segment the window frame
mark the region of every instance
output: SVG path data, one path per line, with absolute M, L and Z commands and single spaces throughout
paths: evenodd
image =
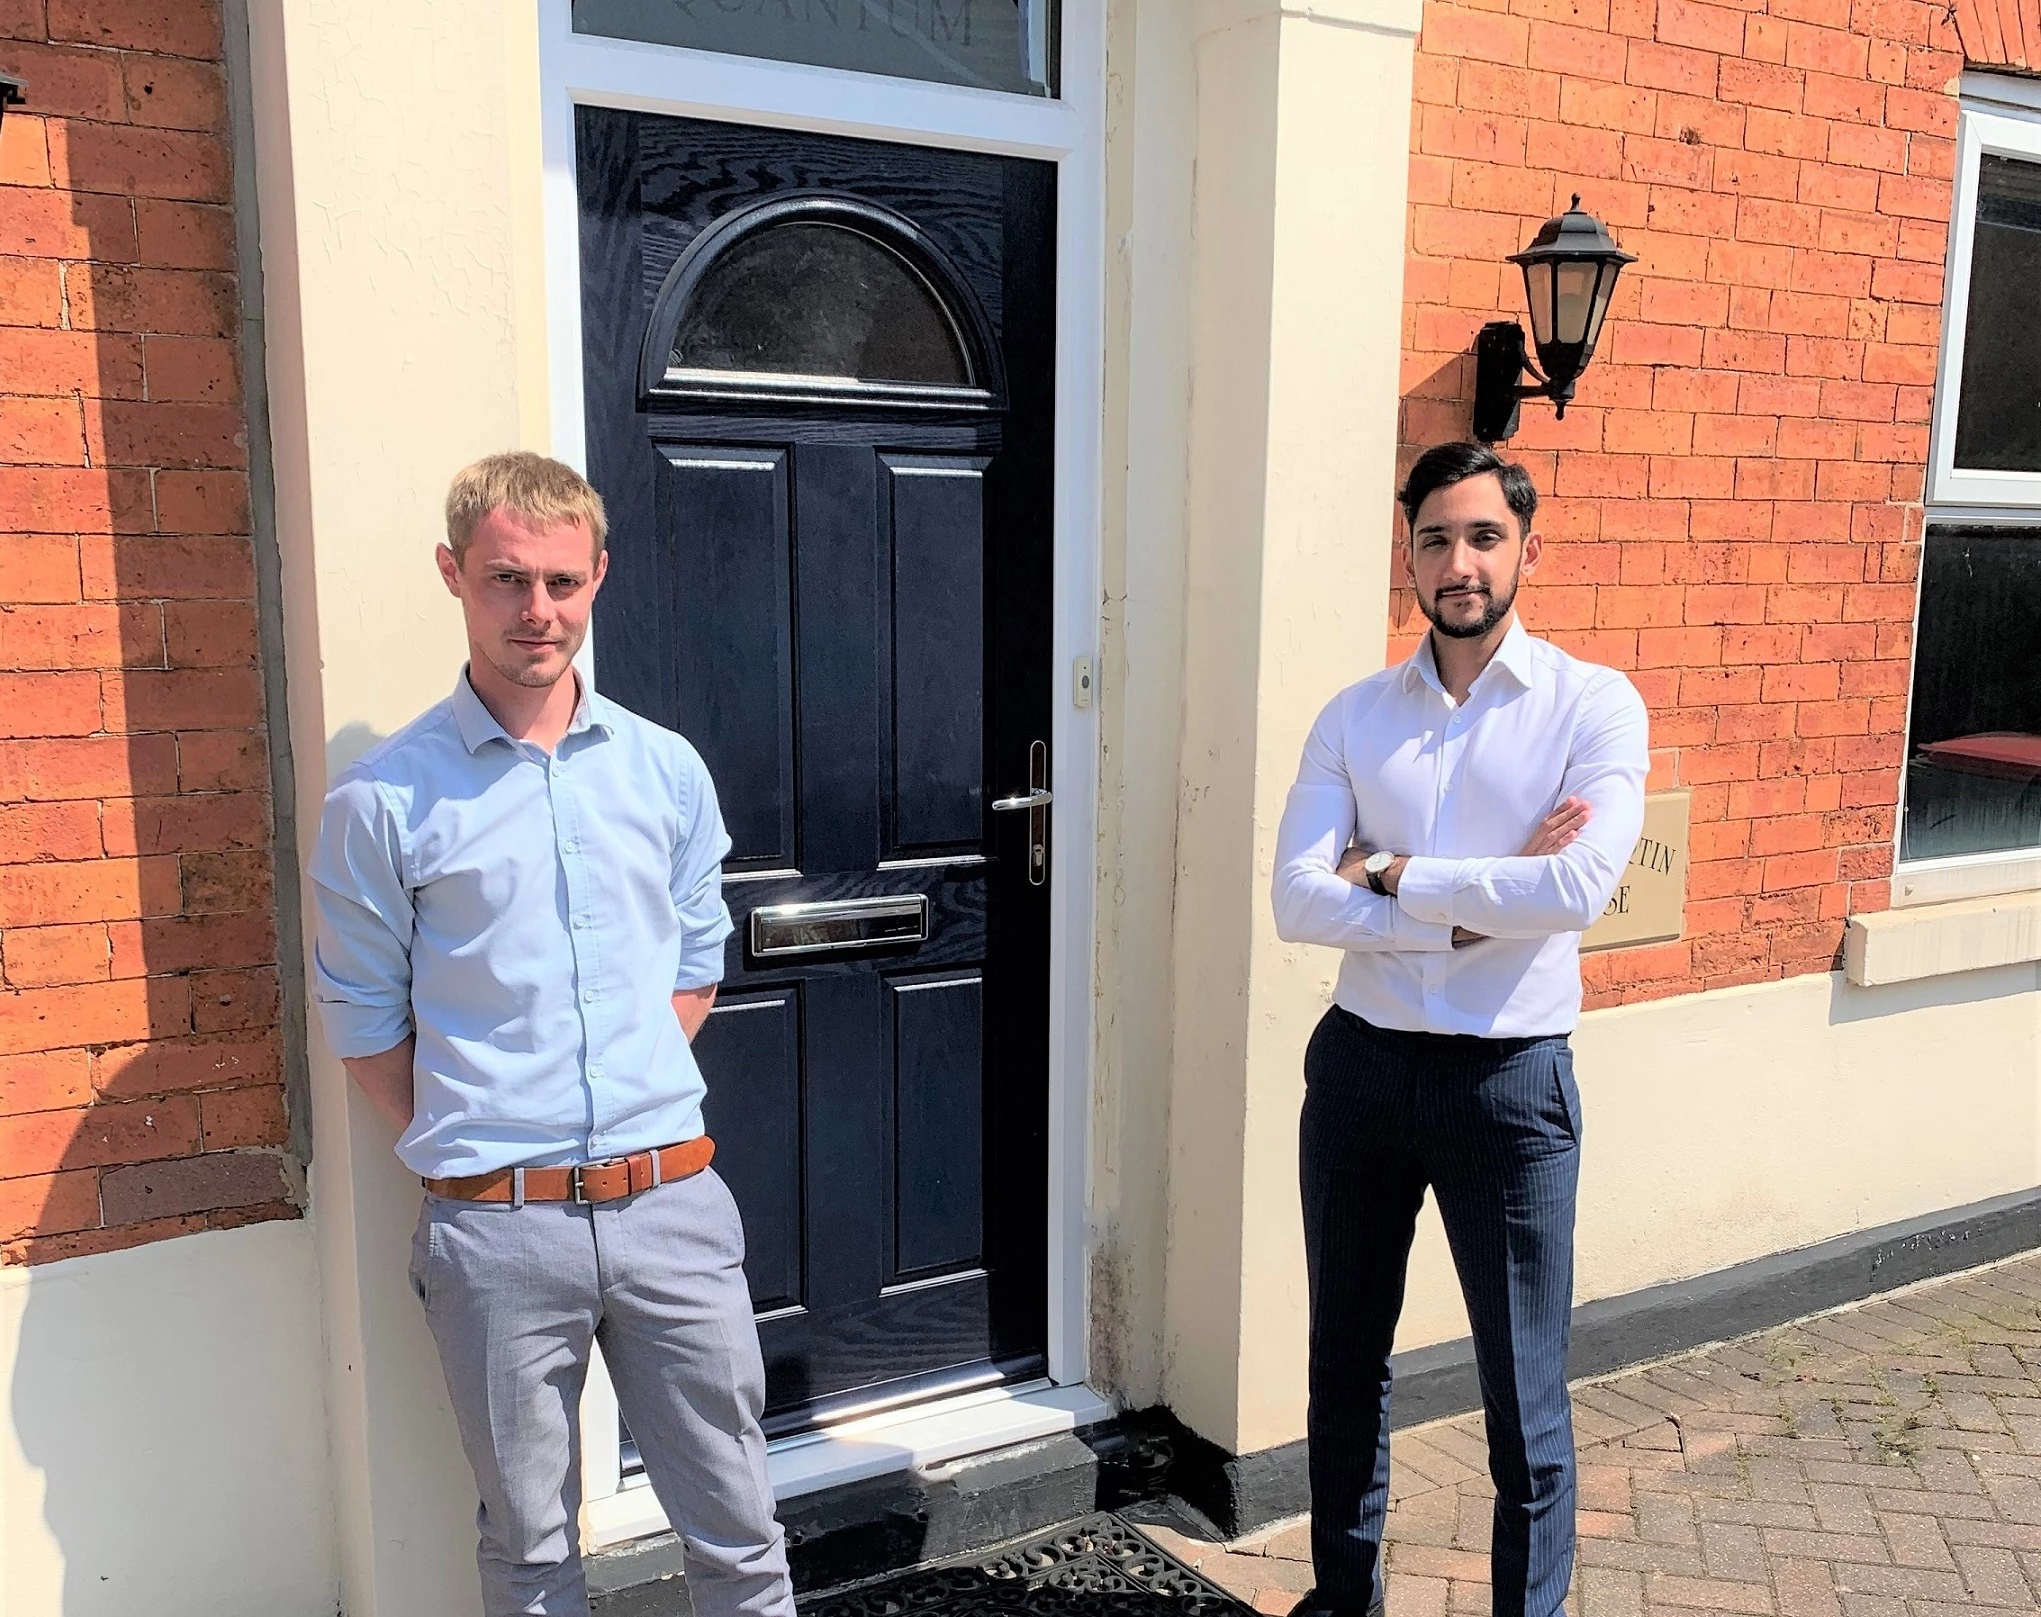
M 1965 74 L 1959 116 L 1949 244 L 1946 263 L 1941 346 L 1931 432 L 1926 502 L 1933 519 L 1938 507 L 1993 510 L 1993 520 L 2003 520 L 2018 511 L 2041 517 L 2041 473 L 1963 469 L 1954 464 L 1957 415 L 1966 338 L 1970 280 L 1982 157 L 1988 154 L 2041 163 L 2041 94 L 2025 105 L 1977 97 L 1972 84 L 1983 75 Z M 1994 85 L 1993 94 L 1999 97 L 2015 87 Z
M 1954 445 L 1967 326 L 1969 286 L 1982 158 L 1987 153 L 2041 163 L 2041 83 L 1967 71 L 1962 77 L 1939 355 L 1931 422 L 1921 541 L 1924 552 L 1931 529 L 1960 523 L 2033 528 L 2036 543 L 2041 545 L 2041 473 L 1964 470 L 1954 465 Z M 2041 889 L 2041 844 L 1924 860 L 1903 861 L 1907 770 L 1913 739 L 1913 671 L 1918 645 L 1923 567 L 1917 576 L 1904 738 L 1907 753 L 1900 761 L 1900 788 L 1893 834 L 1894 867 L 1890 883 L 1890 904 L 1899 908 Z

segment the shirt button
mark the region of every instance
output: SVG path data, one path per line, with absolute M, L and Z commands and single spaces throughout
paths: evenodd
M 584 990 L 583 997 L 584 1002 L 594 1002 L 598 997 L 598 990 L 594 988 L 589 988 Z
M 586 918 L 577 916 L 572 921 L 572 926 L 576 929 L 585 929 L 587 925 Z

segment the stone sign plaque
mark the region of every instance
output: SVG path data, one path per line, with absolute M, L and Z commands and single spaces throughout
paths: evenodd
M 1646 800 L 1643 832 L 1616 891 L 1601 919 L 1582 935 L 1581 948 L 1588 950 L 1677 940 L 1683 933 L 1687 884 L 1690 794 L 1683 790 L 1649 795 Z

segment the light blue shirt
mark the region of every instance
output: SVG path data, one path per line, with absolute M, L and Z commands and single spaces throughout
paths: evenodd
M 586 690 L 556 751 L 511 739 L 476 696 L 464 672 L 451 695 L 339 775 L 326 799 L 311 868 L 317 907 L 315 993 L 330 1044 L 343 1059 L 376 1055 L 415 1032 L 414 1113 L 396 1148 L 405 1166 L 424 1177 L 472 1176 L 505 1167 L 591 1162 L 701 1135 L 704 1083 L 671 1004 L 672 993 L 718 983 L 731 922 L 720 889 L 720 863 L 730 847 L 706 765 L 686 740 Z

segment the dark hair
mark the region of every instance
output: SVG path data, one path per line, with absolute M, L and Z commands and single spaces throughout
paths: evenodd
M 1538 494 L 1528 473 L 1520 464 L 1504 461 L 1494 450 L 1480 443 L 1465 441 L 1436 445 L 1418 458 L 1397 497 L 1408 522 L 1414 530 L 1418 513 L 1426 499 L 1439 490 L 1477 476 L 1493 474 L 1498 478 L 1507 505 L 1520 522 L 1520 535 L 1528 535 L 1538 504 Z

